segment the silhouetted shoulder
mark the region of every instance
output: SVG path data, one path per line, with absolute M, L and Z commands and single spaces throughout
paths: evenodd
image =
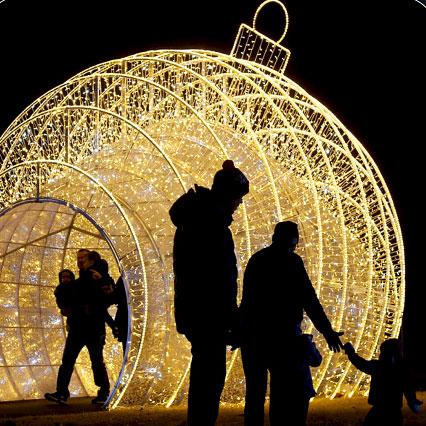
M 193 206 L 196 201 L 196 195 L 195 190 L 191 188 L 188 192 L 184 194 L 176 200 L 172 206 L 169 211 L 170 216 L 173 223 L 177 227 L 182 225 L 185 221 L 188 214 L 191 214 L 191 210 Z
M 302 258 L 298 255 L 296 253 L 286 252 L 276 248 L 272 245 L 264 248 L 253 254 L 248 263 L 247 268 L 252 267 L 256 265 L 260 267 L 265 264 L 272 265 L 276 268 L 280 269 L 283 267 L 289 267 L 293 269 L 304 269 L 304 264 Z
M 304 263 L 301 257 L 296 253 L 293 252 L 288 254 L 290 260 L 295 263 L 295 264 L 304 266 Z
M 257 261 L 269 256 L 270 248 L 271 247 L 267 247 L 260 250 L 253 254 L 249 260 L 249 262 L 257 262 Z
M 176 227 L 187 226 L 201 226 L 205 227 L 205 224 L 215 220 L 217 216 L 217 206 L 211 190 L 201 186 L 196 185 L 175 201 L 169 211 L 170 218 Z

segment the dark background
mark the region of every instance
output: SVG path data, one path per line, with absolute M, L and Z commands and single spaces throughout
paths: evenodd
M 422 348 L 425 337 L 425 289 L 423 273 L 425 234 L 424 213 L 424 177 L 426 84 L 425 77 L 426 8 L 415 0 L 384 1 L 380 0 L 286 0 L 286 5 L 290 18 L 289 31 L 282 44 L 292 51 L 286 74 L 332 111 L 362 143 L 378 165 L 392 195 L 401 224 L 406 250 L 407 294 L 404 333 L 408 352 L 419 367 L 424 358 Z M 48 0 L 6 0 L 0 4 L 0 134 L 32 102 L 47 91 L 90 66 L 109 60 L 148 50 L 175 48 L 198 48 L 229 53 L 240 24 L 251 24 L 260 0 L 164 1 L 121 0 L 114 2 L 95 0 L 54 1 Z M 270 5 L 260 13 L 257 29 L 276 40 L 281 32 L 283 17 L 280 8 Z

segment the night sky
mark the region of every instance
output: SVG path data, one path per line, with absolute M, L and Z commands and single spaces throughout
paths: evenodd
M 426 240 L 423 203 L 425 180 L 424 176 L 426 87 L 425 76 L 426 8 L 415 0 L 360 0 L 356 1 L 334 0 L 286 0 L 286 5 L 290 18 L 289 31 L 282 44 L 292 51 L 286 74 L 332 111 L 361 142 L 379 167 L 393 198 L 401 224 L 405 244 L 407 271 L 407 340 L 413 349 L 417 344 L 416 338 L 424 333 L 425 319 L 423 302 L 426 296 L 423 269 L 425 262 L 423 246 Z M 44 0 L 4 0 L 0 5 L 0 55 L 1 96 L 0 133 L 33 101 L 47 91 L 92 65 L 144 51 L 165 48 L 198 48 L 229 53 L 241 22 L 251 25 L 260 0 L 174 1 L 121 0 L 116 2 L 93 0 L 58 1 Z M 258 30 L 275 39 L 281 33 L 281 10 L 269 5 L 271 13 L 265 8 L 258 20 Z

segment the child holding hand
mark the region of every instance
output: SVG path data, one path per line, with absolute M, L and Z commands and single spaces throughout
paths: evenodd
M 380 347 L 380 354 L 378 360 L 366 360 L 356 353 L 351 343 L 344 344 L 344 350 L 350 361 L 356 368 L 367 374 L 371 375 L 371 381 L 368 402 L 372 407 L 365 418 L 363 424 L 365 426 L 376 426 L 380 425 L 393 426 L 400 426 L 403 424 L 402 413 L 403 396 L 404 394 L 408 405 L 412 411 L 417 413 L 419 410 L 419 405 L 424 403 L 416 398 L 415 390 L 411 382 L 403 357 L 402 342 L 397 339 L 390 339 L 383 342 Z

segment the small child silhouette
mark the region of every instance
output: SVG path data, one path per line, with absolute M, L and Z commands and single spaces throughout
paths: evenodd
M 371 375 L 371 381 L 368 402 L 372 407 L 365 418 L 363 424 L 365 426 L 376 426 L 380 425 L 393 426 L 401 426 L 403 422 L 402 417 L 402 411 L 403 395 L 404 395 L 411 410 L 416 413 L 419 411 L 419 405 L 424 403 L 417 399 L 414 387 L 411 382 L 403 356 L 402 345 L 401 341 L 397 339 L 390 339 L 383 342 L 380 347 L 380 354 L 378 360 L 366 360 L 356 353 L 351 343 L 345 343 L 344 348 L 345 352 L 352 364 L 364 373 Z
M 59 271 L 59 285 L 55 288 L 54 295 L 55 295 L 57 304 L 61 311 L 61 314 L 67 317 L 72 313 L 72 308 L 71 308 L 73 296 L 75 277 L 73 272 L 67 269 Z
M 315 344 L 313 341 L 313 336 L 310 334 L 301 334 L 300 339 L 300 351 L 299 360 L 301 363 L 299 367 L 301 376 L 301 385 L 303 382 L 303 389 L 300 393 L 300 407 L 304 407 L 300 411 L 300 415 L 298 416 L 298 420 L 294 419 L 294 425 L 305 425 L 307 416 L 310 399 L 316 395 L 316 393 L 313 384 L 310 367 L 319 367 L 322 361 L 322 357 Z M 295 365 L 291 368 L 298 368 Z
M 316 393 L 313 387 L 312 376 L 311 377 L 310 367 L 319 367 L 322 361 L 322 357 L 315 344 L 313 341 L 313 335 L 309 334 L 301 334 L 300 339 L 302 350 L 301 357 L 300 357 L 303 361 L 302 365 L 302 369 L 304 374 L 304 386 L 306 393 L 307 400 L 316 395 Z

